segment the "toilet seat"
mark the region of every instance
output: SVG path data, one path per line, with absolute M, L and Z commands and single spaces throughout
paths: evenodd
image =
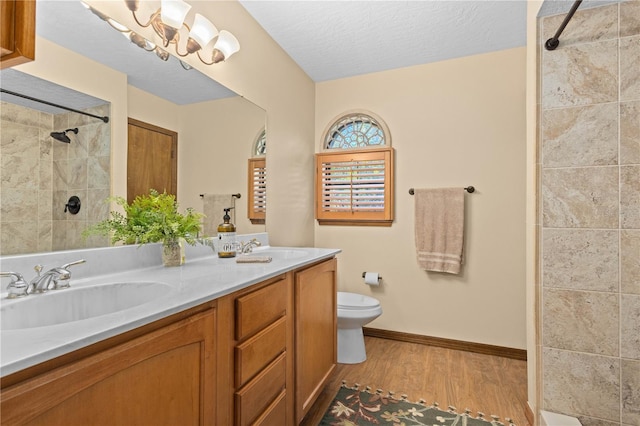
M 337 303 L 338 309 L 353 310 L 363 310 L 380 307 L 379 301 L 375 298 L 364 295 L 352 293 L 344 292 L 338 292 Z

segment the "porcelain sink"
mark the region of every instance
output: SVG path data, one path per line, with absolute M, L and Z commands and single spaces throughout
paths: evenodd
M 255 248 L 252 252 L 252 254 L 262 256 L 270 256 L 274 260 L 288 260 L 300 258 L 305 256 L 309 253 L 303 249 L 290 248 L 270 247 L 266 247 L 262 248 Z
M 0 308 L 0 330 L 6 330 L 27 329 L 85 320 L 132 308 L 149 302 L 165 295 L 173 288 L 169 284 L 158 282 L 142 282 L 122 282 L 58 290 L 52 290 L 44 294 L 30 295 L 23 298 L 9 301 L 4 299 Z

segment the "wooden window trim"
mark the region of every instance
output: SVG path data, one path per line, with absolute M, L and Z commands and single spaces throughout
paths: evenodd
M 262 157 L 257 157 L 248 159 L 248 217 L 252 224 L 265 224 L 266 212 L 266 181 L 264 181 L 266 173 L 266 158 Z M 260 173 L 262 169 L 263 177 L 263 189 L 257 188 L 256 185 L 256 172 Z M 260 197 L 264 199 L 261 205 L 255 200 Z
M 316 154 L 315 212 L 317 221 L 321 225 L 345 225 L 368 226 L 391 226 L 393 219 L 393 181 L 394 149 L 388 146 L 383 148 L 352 150 L 340 150 L 328 151 Z M 356 210 L 346 211 L 333 211 L 323 208 L 324 202 L 324 191 L 323 164 L 359 161 L 371 161 L 374 160 L 384 160 L 384 210 L 372 212 Z

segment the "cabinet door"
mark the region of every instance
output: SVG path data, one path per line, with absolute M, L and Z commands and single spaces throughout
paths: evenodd
M 1 0 L 0 5 L 0 69 L 11 67 L 17 65 L 34 60 L 35 56 L 35 24 L 36 2 L 32 0 Z
M 210 309 L 108 349 L 3 389 L 1 397 L 2 425 L 42 425 L 198 425 L 213 424 L 215 412 L 213 342 L 215 322 L 215 309 Z
M 295 273 L 295 338 L 296 422 L 299 423 L 317 398 L 328 380 L 336 365 L 337 355 L 337 336 L 336 332 L 337 318 L 336 259 L 332 259 Z

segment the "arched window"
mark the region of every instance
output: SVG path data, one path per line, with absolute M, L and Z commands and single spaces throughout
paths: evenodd
M 325 148 L 332 149 L 352 149 L 370 147 L 378 147 L 386 145 L 386 137 L 382 126 L 378 124 L 377 120 L 367 114 L 357 113 L 353 113 L 342 117 L 335 122 L 326 133 L 325 138 Z
M 367 225 L 390 226 L 393 221 L 393 150 L 390 145 L 390 134 L 384 122 L 370 113 L 358 111 L 347 113 L 339 117 L 328 126 L 323 135 L 323 152 L 316 154 L 316 218 L 321 225 Z

